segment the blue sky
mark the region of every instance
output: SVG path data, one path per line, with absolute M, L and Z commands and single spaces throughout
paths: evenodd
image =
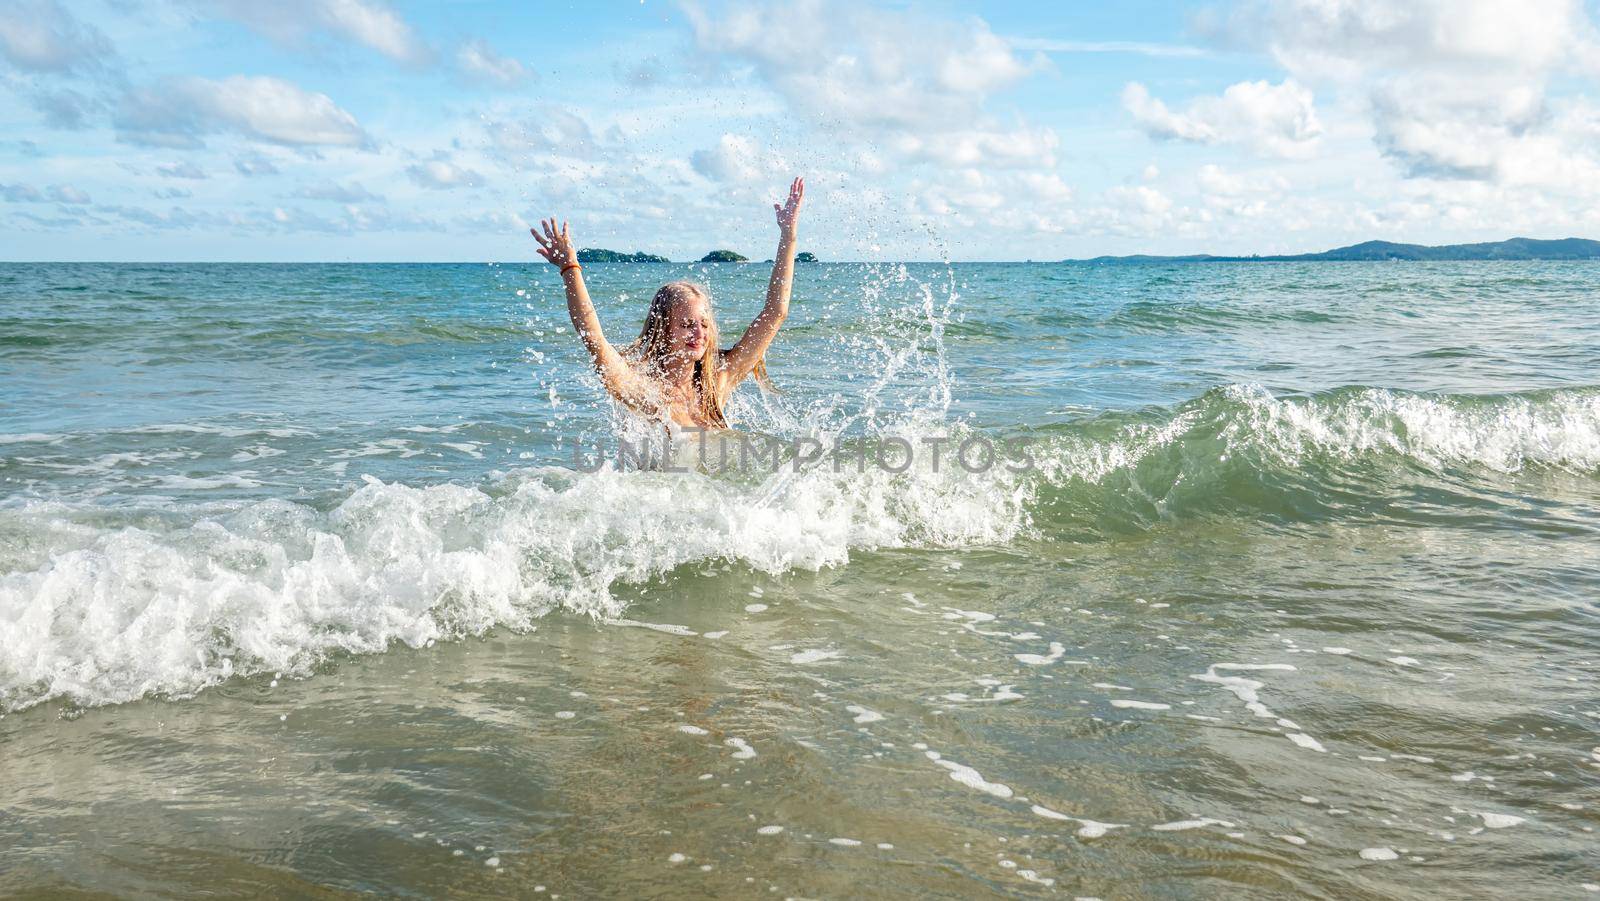
M 802 243 L 827 259 L 1054 259 L 1111 253 L 1296 252 L 1374 238 L 1431 243 L 1512 237 L 1600 236 L 1600 62 L 1593 4 L 1574 0 L 1251 0 L 1115 3 L 641 2 L 558 4 L 379 0 L 6 0 L 0 25 L 0 258 L 146 260 L 533 260 L 525 226 L 545 214 L 569 218 L 580 244 L 693 258 L 723 246 L 760 259 L 774 242 L 770 205 L 793 174 L 805 174 L 811 192 Z

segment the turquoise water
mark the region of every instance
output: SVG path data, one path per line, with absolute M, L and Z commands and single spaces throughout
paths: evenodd
M 801 266 L 790 319 L 768 359 L 777 395 L 743 387 L 729 412 L 740 434 L 861 450 L 894 438 L 1029 442 L 1031 469 L 935 467 L 926 453 L 902 472 L 850 465 L 723 472 L 585 468 L 641 431 L 606 402 L 570 331 L 553 269 L 528 265 L 0 265 L 0 671 L 0 890 L 243 895 L 366 892 L 464 895 L 1310 897 L 1583 896 L 1599 887 L 1600 761 L 1600 269 L 1574 263 Z M 610 338 L 631 338 L 655 286 L 685 276 L 708 283 L 727 344 L 758 309 L 767 272 L 754 266 L 593 265 L 586 271 Z

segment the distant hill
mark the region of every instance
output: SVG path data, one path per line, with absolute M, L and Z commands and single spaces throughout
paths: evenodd
M 1161 256 L 1144 255 L 1124 256 L 1103 256 L 1077 262 L 1112 263 L 1357 261 L 1465 261 L 1488 260 L 1583 260 L 1600 259 L 1600 241 L 1575 238 L 1548 240 L 1515 238 L 1498 242 L 1431 246 L 1380 241 L 1370 241 L 1317 253 L 1290 255 L 1219 256 L 1213 255 Z
M 710 252 L 699 261 L 703 263 L 748 262 L 747 258 L 735 252 L 728 250 L 715 250 Z
M 638 252 L 630 254 L 606 249 L 592 248 L 584 248 L 577 251 L 578 261 L 582 263 L 606 263 L 613 262 L 636 263 L 666 263 L 671 261 L 666 257 Z

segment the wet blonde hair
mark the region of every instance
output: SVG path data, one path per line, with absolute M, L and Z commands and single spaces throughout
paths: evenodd
M 701 420 L 717 427 L 728 427 L 723 410 L 731 385 L 724 386 L 721 379 L 716 377 L 722 371 L 724 351 L 720 348 L 719 332 L 711 308 L 711 298 L 706 288 L 694 282 L 676 281 L 662 286 L 654 295 L 638 338 L 623 349 L 622 354 L 657 370 L 669 350 L 668 341 L 669 325 L 674 311 L 683 303 L 695 297 L 701 298 L 707 306 L 709 325 L 705 332 L 706 353 L 695 364 L 693 374 Z M 763 356 L 752 369 L 752 374 L 763 387 L 771 389 Z

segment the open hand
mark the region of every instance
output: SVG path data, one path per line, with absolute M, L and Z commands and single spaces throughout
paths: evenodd
M 804 183 L 803 178 L 797 177 L 792 182 L 787 199 L 783 204 L 773 204 L 779 228 L 785 233 L 793 233 L 796 229 L 804 195 Z
M 538 228 L 529 230 L 540 246 L 537 252 L 552 264 L 559 266 L 577 262 L 577 257 L 570 238 L 567 223 L 563 221 L 558 229 L 554 218 L 540 221 L 543 235 Z

